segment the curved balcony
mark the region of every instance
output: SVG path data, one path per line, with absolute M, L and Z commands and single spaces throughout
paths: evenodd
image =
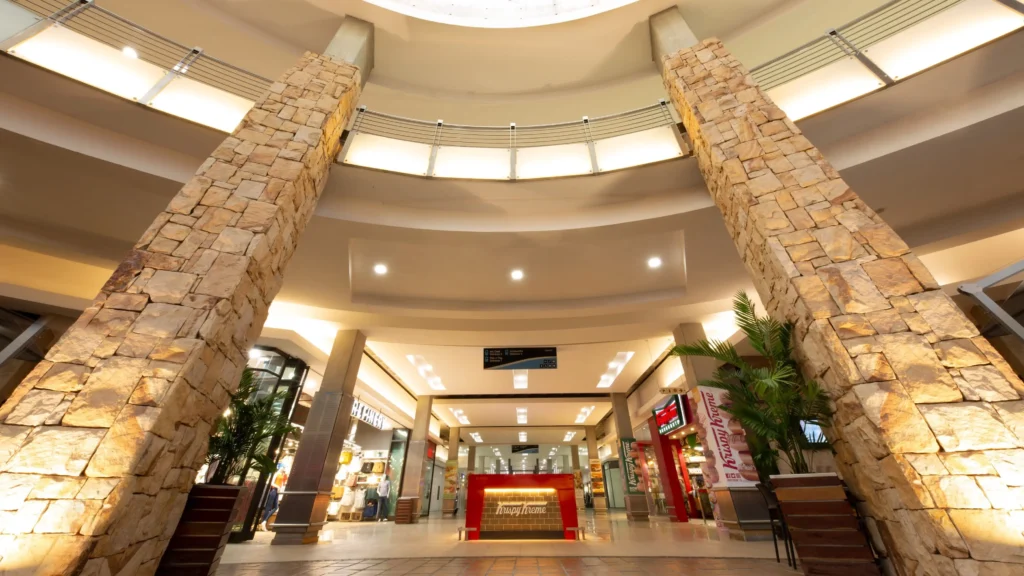
M 555 124 L 524 126 L 477 126 L 445 124 L 442 120 L 431 122 L 399 117 L 360 107 L 337 160 L 343 164 L 434 178 L 489 180 L 525 180 L 596 174 L 679 158 L 689 154 L 690 149 L 681 134 L 665 100 L 657 104 L 613 115 Z

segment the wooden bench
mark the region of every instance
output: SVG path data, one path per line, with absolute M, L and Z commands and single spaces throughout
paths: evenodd
M 465 533 L 465 540 L 468 541 L 469 532 L 475 532 L 479 530 L 474 527 L 467 527 L 463 526 L 458 528 L 458 541 L 462 541 L 463 537 L 463 533 Z
M 570 527 L 565 529 L 575 533 L 575 538 L 578 542 L 578 540 L 585 540 L 585 527 Z

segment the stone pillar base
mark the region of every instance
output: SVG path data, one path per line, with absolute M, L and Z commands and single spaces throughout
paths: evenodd
M 316 544 L 319 539 L 319 532 L 325 523 L 319 523 L 315 524 L 298 526 L 283 526 L 280 524 L 274 524 L 274 529 L 275 535 L 271 543 L 273 545 L 299 545 Z
M 605 495 L 595 495 L 593 498 L 593 509 L 595 514 L 599 515 L 603 515 L 607 514 L 607 503 Z
M 450 500 L 446 499 L 442 501 L 442 518 L 455 518 L 455 511 L 457 500 L 452 499 Z

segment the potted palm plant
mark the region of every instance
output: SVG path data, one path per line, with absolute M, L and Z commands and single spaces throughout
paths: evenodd
M 214 434 L 209 441 L 207 482 L 195 485 L 190 492 L 183 515 L 162 559 L 157 574 L 173 574 L 200 569 L 205 573 L 213 573 L 234 525 L 239 521 L 239 511 L 245 508 L 245 487 L 241 485 L 249 469 L 270 475 L 276 466 L 276 459 L 268 453 L 273 437 L 284 437 L 296 429 L 289 421 L 288 411 L 280 410 L 285 394 L 261 394 L 254 372 L 247 368 L 243 371 L 238 389 L 231 397 L 229 407 L 217 421 Z
M 793 324 L 778 321 L 768 316 L 758 317 L 753 303 L 747 294 L 741 291 L 735 296 L 733 305 L 736 323 L 760 358 L 752 359 L 741 356 L 733 344 L 727 341 L 703 340 L 673 347 L 673 355 L 710 357 L 721 364 L 710 380 L 701 381 L 699 385 L 725 389 L 728 393 L 729 403 L 720 407 L 741 424 L 746 431 L 754 465 L 763 481 L 779 471 L 778 462 L 783 461 L 794 475 L 811 473 L 810 449 L 829 447 L 822 435 L 809 442 L 806 430 L 831 425 L 831 410 L 827 393 L 814 381 L 803 377 L 792 355 Z

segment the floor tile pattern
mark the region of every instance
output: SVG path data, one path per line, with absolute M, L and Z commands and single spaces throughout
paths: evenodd
M 796 576 L 798 573 L 781 564 L 766 560 L 705 558 L 640 558 L 594 557 L 540 558 L 521 557 L 517 558 L 401 558 L 366 560 L 343 560 L 222 565 L 216 576 L 341 576 L 414 575 L 475 576 L 572 575 L 586 576 L 593 575 L 722 576 Z

